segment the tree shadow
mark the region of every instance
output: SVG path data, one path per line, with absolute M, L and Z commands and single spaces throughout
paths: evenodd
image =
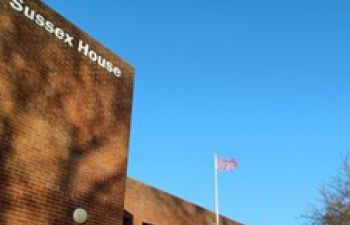
M 110 215 L 109 221 L 113 217 L 123 218 L 123 208 L 119 209 L 116 204 L 102 203 L 99 197 L 108 191 L 119 182 L 121 182 L 124 177 L 122 172 L 110 175 L 102 180 L 91 185 L 90 190 L 81 197 L 72 196 L 74 189 L 74 181 L 76 178 L 79 164 L 78 162 L 82 160 L 91 153 L 105 144 L 105 139 L 102 137 L 92 136 L 92 138 L 85 143 L 78 144 L 79 128 L 74 126 L 70 134 L 72 141 L 71 146 L 69 149 L 69 154 L 68 159 L 63 161 L 62 169 L 67 172 L 64 172 L 58 182 L 62 185 L 60 191 L 55 190 L 50 193 L 50 198 L 57 199 L 57 195 L 61 195 L 63 203 L 66 207 L 61 216 L 54 212 L 49 216 L 49 225 L 57 225 L 74 224 L 72 217 L 73 212 L 75 208 L 83 207 L 88 210 L 89 215 L 94 218 L 101 213 L 101 217 L 98 220 L 94 219 L 94 221 L 89 220 L 87 223 L 96 224 L 110 224 L 108 223 L 101 223 L 108 214 Z
M 6 217 L 7 211 L 11 206 L 11 199 L 9 194 L 8 187 L 10 180 L 9 172 L 7 168 L 7 162 L 11 152 L 12 148 L 12 127 L 8 118 L 5 118 L 0 121 L 3 125 L 3 129 L 0 134 L 0 205 L 3 207 L 0 207 L 0 224 L 5 224 Z

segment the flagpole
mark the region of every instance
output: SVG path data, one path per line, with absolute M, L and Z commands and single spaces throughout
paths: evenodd
M 219 199 L 218 182 L 218 166 L 217 153 L 214 153 L 215 171 L 214 179 L 215 193 L 215 205 L 216 221 L 216 225 L 219 225 Z

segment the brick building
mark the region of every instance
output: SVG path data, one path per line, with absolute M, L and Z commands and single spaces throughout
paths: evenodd
M 86 224 L 94 225 L 151 224 L 157 225 L 212 224 L 214 217 L 210 212 L 165 193 L 125 177 L 128 153 L 134 73 L 134 69 L 118 56 L 114 54 L 38 0 L 0 0 L 0 199 L 0 225 L 64 225 L 77 224 L 73 219 L 74 210 L 81 208 L 87 211 L 88 217 Z M 235 225 L 232 221 L 222 218 L 222 225 Z M 127 209 L 124 214 L 124 200 Z
M 101 225 L 111 224 L 120 225 L 123 217 L 124 196 L 130 125 L 131 105 L 133 89 L 133 68 L 45 5 L 40 1 L 0 0 L 0 161 L 0 224 L 15 225 L 52 225 L 75 224 L 72 219 L 72 212 L 78 208 L 84 208 L 88 213 L 88 224 Z
M 215 214 L 201 207 L 191 203 L 165 192 L 139 182 L 133 179 L 129 178 L 127 180 L 127 184 L 125 200 L 125 204 L 126 216 L 124 224 L 127 225 L 215 225 Z M 240 225 L 240 224 L 227 218 L 222 216 L 220 219 L 220 225 Z

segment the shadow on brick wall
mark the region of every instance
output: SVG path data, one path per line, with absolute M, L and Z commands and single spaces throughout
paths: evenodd
M 57 214 L 57 212 L 53 212 L 49 217 L 50 219 L 48 225 L 65 225 L 74 224 L 73 222 L 72 215 L 74 210 L 81 207 L 87 209 L 89 216 L 88 224 L 100 225 L 101 224 L 112 224 L 110 221 L 114 218 L 122 218 L 123 214 L 123 209 L 117 208 L 115 203 L 110 203 L 101 201 L 100 197 L 108 192 L 115 187 L 116 183 L 119 183 L 123 180 L 124 176 L 121 172 L 113 174 L 99 182 L 92 184 L 89 189 L 80 197 L 73 196 L 73 192 L 77 188 L 73 186 L 76 179 L 79 165 L 78 161 L 84 161 L 85 158 L 94 151 L 105 144 L 103 137 L 92 136 L 90 140 L 82 144 L 78 144 L 79 130 L 77 127 L 73 127 L 70 134 L 72 140 L 70 149 L 68 159 L 62 162 L 62 170 L 65 171 L 62 175 L 59 182 L 60 186 L 60 191 L 54 191 L 50 194 L 49 199 L 56 199 L 61 195 L 62 202 L 59 204 L 67 206 L 61 211 L 61 214 Z M 112 223 L 118 225 L 118 223 Z
M 7 210 L 11 207 L 11 200 L 9 196 L 8 188 L 9 180 L 9 176 L 7 166 L 7 161 L 11 152 L 12 129 L 12 128 L 8 119 L 0 117 L 1 128 L 0 133 L 0 207 L 0 224 L 5 224 Z

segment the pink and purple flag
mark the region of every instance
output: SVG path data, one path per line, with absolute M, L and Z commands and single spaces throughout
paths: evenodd
M 238 161 L 236 159 L 232 158 L 220 158 L 220 156 L 217 160 L 217 170 L 220 171 L 232 171 L 236 169 L 237 169 L 238 165 Z

